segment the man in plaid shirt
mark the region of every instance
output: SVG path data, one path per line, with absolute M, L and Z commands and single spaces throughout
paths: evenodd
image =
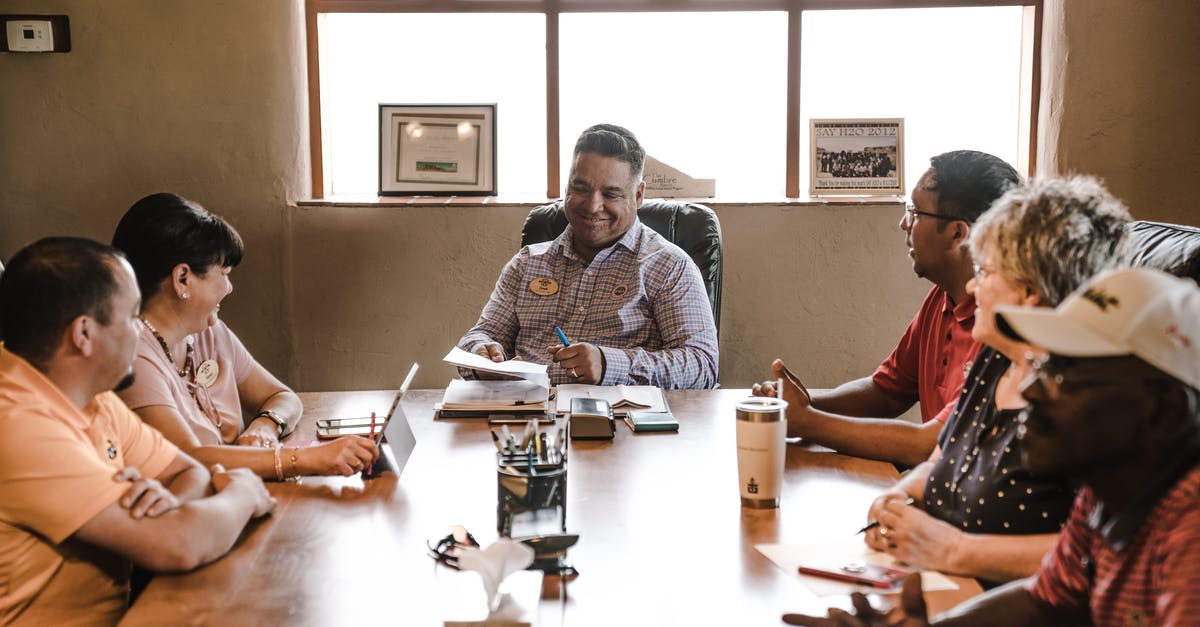
M 549 364 L 552 383 L 642 384 L 681 389 L 712 388 L 717 382 L 718 350 L 715 324 L 699 270 L 685 252 L 637 220 L 645 187 L 642 176 L 645 153 L 632 133 L 618 125 L 600 124 L 585 130 L 576 143 L 564 203 L 568 227 L 557 239 L 525 247 L 507 264 L 476 325 L 457 342 L 460 348 L 500 361 L 511 358 Z M 563 347 L 554 330 L 560 327 L 572 344 Z

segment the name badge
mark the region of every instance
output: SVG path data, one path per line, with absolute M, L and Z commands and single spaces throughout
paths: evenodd
M 201 385 L 207 388 L 211 386 L 217 378 L 219 373 L 219 364 L 213 359 L 207 359 L 199 365 L 196 371 L 196 382 Z
M 529 285 L 530 291 L 541 296 L 549 296 L 558 292 L 559 288 L 558 282 L 552 278 L 539 278 L 531 281 Z

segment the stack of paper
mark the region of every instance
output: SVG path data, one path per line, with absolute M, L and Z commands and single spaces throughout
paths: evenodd
M 490 412 L 533 411 L 544 412 L 548 401 L 548 389 L 530 381 L 473 381 L 454 379 L 447 387 L 439 409 L 447 411 L 474 411 L 483 413 Z
M 609 401 L 615 415 L 625 415 L 631 410 L 642 410 L 654 412 L 663 412 L 668 411 L 663 391 L 656 386 L 641 386 L 629 385 L 603 386 L 576 384 L 562 384 L 557 387 L 556 409 L 558 413 L 566 413 L 570 411 L 571 400 L 576 397 L 601 399 Z

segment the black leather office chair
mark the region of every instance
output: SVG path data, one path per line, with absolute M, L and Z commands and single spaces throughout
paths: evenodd
M 722 283 L 722 241 L 719 221 L 711 209 L 700 204 L 660 199 L 646 199 L 638 212 L 640 221 L 685 251 L 693 259 L 700 271 L 712 308 L 715 325 L 718 331 L 720 327 L 720 307 Z M 563 202 L 559 201 L 534 208 L 527 217 L 522 230 L 522 246 L 553 240 L 565 230 L 567 223 L 563 210 Z
M 1200 284 L 1200 228 L 1189 226 L 1146 221 L 1136 221 L 1129 225 L 1128 230 L 1133 242 L 1133 250 L 1132 265 L 1159 269 L 1177 276 L 1188 277 Z

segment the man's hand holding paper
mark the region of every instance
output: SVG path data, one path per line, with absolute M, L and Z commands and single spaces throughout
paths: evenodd
M 453 365 L 474 370 L 478 374 L 488 373 L 501 376 L 491 376 L 486 378 L 503 378 L 507 377 L 528 380 L 549 389 L 550 381 L 547 372 L 547 366 L 515 359 L 496 362 L 493 358 L 480 354 L 468 352 L 455 346 L 444 358 L 444 361 Z M 480 350 L 485 344 L 475 350 Z

